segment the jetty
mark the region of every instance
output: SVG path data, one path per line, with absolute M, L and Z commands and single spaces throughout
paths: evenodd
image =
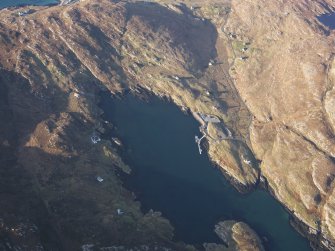
M 204 134 L 203 135 L 200 139 L 196 134 L 195 138 L 195 142 L 197 143 L 199 151 L 199 154 L 202 154 L 201 144 L 201 140 L 207 136 Z
M 200 113 L 192 112 L 193 117 L 201 124 L 199 128 L 199 129 L 202 134 L 203 135 L 199 138 L 196 134 L 195 138 L 195 142 L 197 143 L 199 151 L 199 154 L 202 154 L 201 141 L 203 139 L 208 136 L 207 129 L 208 124 L 211 123 L 219 123 L 220 121 L 221 120 L 217 117 L 213 115 L 211 115 Z
M 201 139 L 197 136 L 195 136 L 195 140 L 198 145 L 200 155 L 202 153 L 201 144 L 201 140 L 206 137 L 210 137 L 214 143 L 218 143 L 224 140 L 242 140 L 234 136 L 233 133 L 225 126 L 223 126 L 223 131 L 219 132 L 219 135 L 217 139 L 212 138 L 208 133 L 208 124 L 211 123 L 221 123 L 221 120 L 215 115 L 200 113 L 196 112 L 192 112 L 193 117 L 200 123 L 200 125 L 199 129 L 202 134 Z M 243 162 L 249 165 L 251 164 L 251 162 L 247 160 Z

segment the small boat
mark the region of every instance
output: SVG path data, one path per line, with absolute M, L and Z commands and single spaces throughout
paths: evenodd
M 243 156 L 241 156 L 244 163 L 248 165 L 251 165 L 251 160 L 247 159 L 242 155 Z
M 114 143 L 120 146 L 122 146 L 122 143 L 118 138 L 114 137 L 112 139 Z

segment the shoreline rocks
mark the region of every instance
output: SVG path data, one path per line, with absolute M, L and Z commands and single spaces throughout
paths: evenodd
M 215 232 L 218 236 L 223 242 L 224 244 L 207 243 L 203 244 L 206 251 L 237 251 L 241 250 L 246 251 L 263 251 L 265 250 L 261 241 L 256 232 L 252 229 L 246 224 L 242 222 L 232 221 L 224 221 L 218 223 L 215 227 Z

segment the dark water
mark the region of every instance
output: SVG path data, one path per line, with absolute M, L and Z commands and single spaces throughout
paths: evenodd
M 199 155 L 197 147 L 194 141 L 194 136 L 199 134 L 198 124 L 193 118 L 182 113 L 175 105 L 153 98 L 148 103 L 129 95 L 121 99 L 112 98 L 107 94 L 103 96 L 101 107 L 104 109 L 106 119 L 110 120 L 117 128 L 114 133 L 122 140 L 125 147 L 124 160 L 133 167 L 133 174 L 127 178 L 129 185 L 137 194 L 144 211 L 152 209 L 162 212 L 171 222 L 175 228 L 176 239 L 191 243 L 200 243 L 218 240 L 213 231 L 214 226 L 219 220 L 226 219 L 243 220 L 255 229 L 260 235 L 268 240 L 265 244 L 268 250 L 279 251 L 301 251 L 310 250 L 307 240 L 300 236 L 289 224 L 289 216 L 277 201 L 264 191 L 258 190 L 248 195 L 241 195 L 227 183 L 220 172 L 211 165 L 206 155 Z
M 27 5 L 44 5 L 55 4 L 59 2 L 58 0 L 0 0 L 0 8 L 11 7 L 9 6 Z
M 325 14 L 318 16 L 318 20 L 322 23 L 327 26 L 331 29 L 335 29 L 335 12 L 331 13 Z

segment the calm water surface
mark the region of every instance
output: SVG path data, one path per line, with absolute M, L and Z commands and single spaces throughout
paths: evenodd
M 320 22 L 321 22 L 325 25 L 329 27 L 331 29 L 335 29 L 335 12 L 331 13 L 325 14 L 319 16 L 318 18 Z
M 9 6 L 26 5 L 43 5 L 54 4 L 60 2 L 57 0 L 0 0 L 0 8 L 11 7 Z
M 199 134 L 199 125 L 192 117 L 184 114 L 174 105 L 155 98 L 150 99 L 149 103 L 127 94 L 123 99 L 112 98 L 107 94 L 103 95 L 101 107 L 105 110 L 105 118 L 111 121 L 116 127 L 114 134 L 120 138 L 125 146 L 124 159 L 133 169 L 132 175 L 127 178 L 128 187 L 136 192 L 145 212 L 152 209 L 162 212 L 171 222 L 175 228 L 176 239 L 191 243 L 200 243 L 218 240 L 213 231 L 214 225 L 220 220 L 243 220 L 254 228 L 261 237 L 266 237 L 267 241 L 265 244 L 268 250 L 279 251 L 301 251 L 310 250 L 307 240 L 300 236 L 289 224 L 289 216 L 279 203 L 266 192 L 258 190 L 248 195 L 241 195 L 227 183 L 220 172 L 211 165 L 206 155 L 199 155 L 197 147 L 194 141 L 194 136 Z

